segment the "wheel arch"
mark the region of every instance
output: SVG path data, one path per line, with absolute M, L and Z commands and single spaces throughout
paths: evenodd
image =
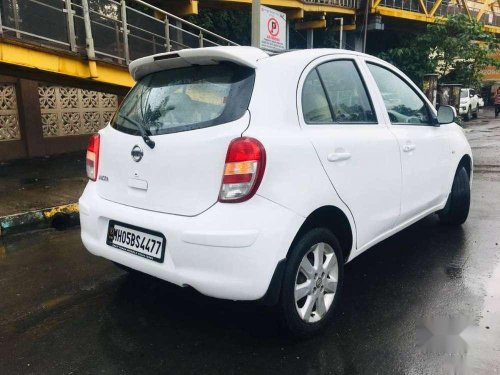
M 287 253 L 287 258 L 288 260 L 288 255 L 291 250 L 304 233 L 311 229 L 321 227 L 328 229 L 337 237 L 341 246 L 345 263 L 349 258 L 354 242 L 354 232 L 346 215 L 340 208 L 333 206 L 323 206 L 318 208 L 309 214 L 299 229 L 295 236 Z
M 472 172 L 472 159 L 470 155 L 466 154 L 464 154 L 460 160 L 457 166 L 455 173 L 462 167 L 464 167 L 468 173 L 469 181 L 471 180 Z

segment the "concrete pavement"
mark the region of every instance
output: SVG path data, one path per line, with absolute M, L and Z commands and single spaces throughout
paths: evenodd
M 52 226 L 55 216 L 61 223 L 54 224 L 66 225 L 78 218 L 78 209 L 77 202 L 87 182 L 85 171 L 85 155 L 83 151 L 74 153 L 42 158 L 36 158 L 0 163 L 0 236 L 8 233 L 24 231 L 35 228 Z

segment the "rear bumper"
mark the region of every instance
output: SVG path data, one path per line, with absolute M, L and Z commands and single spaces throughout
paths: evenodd
M 277 265 L 286 255 L 288 249 L 304 218 L 283 207 L 257 195 L 247 202 L 236 204 L 217 204 L 198 216 L 188 217 L 161 213 L 134 208 L 106 200 L 97 195 L 94 183 L 89 183 L 79 201 L 80 207 L 81 236 L 84 245 L 89 252 L 181 286 L 191 286 L 203 294 L 218 298 L 238 300 L 257 300 L 265 295 Z M 114 220 L 163 233 L 167 241 L 164 263 L 157 263 L 111 247 L 106 244 L 106 234 L 109 220 Z

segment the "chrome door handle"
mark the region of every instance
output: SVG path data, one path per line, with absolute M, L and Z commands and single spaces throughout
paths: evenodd
M 410 152 L 414 150 L 415 150 L 416 146 L 413 144 L 406 144 L 404 145 L 403 146 L 403 151 L 406 152 Z
M 330 153 L 327 158 L 328 158 L 328 161 L 333 162 L 341 161 L 350 159 L 351 155 L 350 153 L 346 152 L 333 152 L 335 153 Z

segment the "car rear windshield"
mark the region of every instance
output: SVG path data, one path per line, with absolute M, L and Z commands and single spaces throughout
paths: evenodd
M 230 63 L 224 63 L 217 65 L 194 66 L 156 72 L 142 77 L 127 96 L 111 122 L 112 127 L 120 131 L 131 134 L 140 134 L 137 127 L 140 123 L 150 135 L 157 135 L 199 129 L 233 121 L 243 116 L 248 107 L 254 83 L 255 74 L 253 69 Z

